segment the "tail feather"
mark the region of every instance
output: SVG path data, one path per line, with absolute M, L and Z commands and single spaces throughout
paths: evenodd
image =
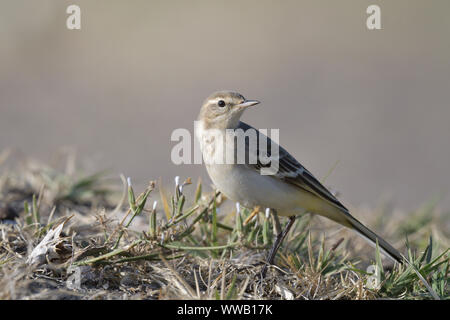
M 382 252 L 383 252 L 389 257 L 396 262 L 399 262 L 401 265 L 404 261 L 404 257 L 400 253 L 400 252 L 393 247 L 386 241 L 366 227 L 360 222 L 356 219 L 348 214 L 347 219 L 352 228 L 361 236 L 368 241 L 371 245 L 375 246 L 377 241 L 380 248 Z
M 316 212 L 340 224 L 350 228 L 354 230 L 367 241 L 371 245 L 375 246 L 377 241 L 378 241 L 379 246 L 383 253 L 395 261 L 401 264 L 405 261 L 402 255 L 386 241 L 376 234 L 369 229 L 356 219 L 343 207 L 339 207 L 333 204 L 321 201 L 315 206 L 317 206 L 316 210 L 310 210 Z
M 430 285 L 413 264 L 405 257 L 400 254 L 400 252 L 393 247 L 386 241 L 373 232 L 352 216 L 351 216 L 349 212 L 336 207 L 331 210 L 322 211 L 322 215 L 354 230 L 370 244 L 370 245 L 375 246 L 377 242 L 381 251 L 395 262 L 402 264 L 406 264 L 411 267 L 418 277 L 423 283 L 435 300 L 440 300 L 440 298 Z

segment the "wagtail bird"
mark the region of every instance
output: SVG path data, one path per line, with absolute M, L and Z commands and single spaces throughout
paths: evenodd
M 213 94 L 206 99 L 201 108 L 196 127 L 196 134 L 198 138 L 209 176 L 219 191 L 232 200 L 246 207 L 251 208 L 258 206 L 273 209 L 278 215 L 288 216 L 290 220 L 284 231 L 278 234 L 275 242 L 267 258 L 267 263 L 264 267 L 262 272 L 265 276 L 267 265 L 273 264 L 276 253 L 284 238 L 293 224 L 296 216 L 308 212 L 326 217 L 344 226 L 354 230 L 374 245 L 377 241 L 381 250 L 395 261 L 402 263 L 403 259 L 402 255 L 387 242 L 373 232 L 352 216 L 347 208 L 303 166 L 283 148 L 249 125 L 240 121 L 240 117 L 246 109 L 259 103 L 255 100 L 246 100 L 241 94 L 227 91 L 221 91 Z M 240 162 L 236 161 L 236 153 L 242 152 L 238 147 L 235 133 L 240 130 L 246 133 L 253 129 L 256 133 L 258 142 L 254 146 L 250 145 L 252 139 L 246 139 L 244 144 L 245 160 Z M 264 138 L 267 143 L 267 156 L 277 147 L 278 151 L 278 158 L 270 161 L 278 161 L 275 172 L 271 174 L 262 174 L 261 170 L 268 167 L 267 159 L 262 159 L 261 147 L 259 141 Z M 233 153 L 233 161 L 227 157 L 227 153 Z

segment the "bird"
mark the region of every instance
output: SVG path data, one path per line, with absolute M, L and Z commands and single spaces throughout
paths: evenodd
M 265 277 L 267 266 L 273 264 L 278 249 L 294 223 L 297 216 L 306 213 L 317 214 L 353 230 L 373 245 L 378 245 L 382 252 L 396 262 L 402 264 L 404 258 L 396 249 L 350 214 L 349 210 L 318 180 L 285 149 L 273 140 L 240 119 L 245 110 L 260 103 L 256 100 L 246 100 L 242 94 L 231 91 L 219 91 L 210 95 L 202 104 L 195 127 L 195 134 L 198 140 L 208 174 L 216 188 L 228 198 L 248 208 L 260 207 L 272 209 L 277 215 L 289 217 L 289 221 L 283 231 L 276 235 L 276 239 L 267 257 L 262 273 Z M 262 169 L 267 169 L 269 165 L 262 151 L 266 148 L 266 156 L 274 154 L 276 149 L 277 163 L 276 170 L 272 174 L 262 173 Z M 248 134 L 244 138 L 243 148 L 239 148 L 237 132 Z M 244 161 L 237 161 L 240 152 L 245 152 Z M 256 143 L 250 139 L 252 132 L 256 135 Z

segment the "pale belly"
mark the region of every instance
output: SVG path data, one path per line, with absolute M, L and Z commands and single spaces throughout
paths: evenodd
M 262 176 L 257 171 L 246 168 L 244 165 L 227 165 L 225 164 L 211 166 L 206 165 L 210 177 L 217 188 L 231 200 L 239 203 L 245 207 L 252 208 L 260 205 L 262 209 L 267 208 L 276 209 L 279 215 L 290 215 L 303 213 L 305 211 L 301 204 L 306 203 L 310 200 L 308 195 L 301 192 L 296 187 L 283 182 L 272 176 Z
M 315 213 L 326 216 L 338 222 L 341 213 L 339 209 L 313 194 L 298 187 L 280 180 L 274 176 L 265 175 L 261 175 L 259 171 L 249 168 L 244 165 L 234 164 L 218 164 L 216 161 L 214 165 L 207 164 L 213 162 L 205 162 L 206 167 L 210 177 L 216 187 L 219 190 L 232 201 L 238 202 L 243 206 L 249 208 L 260 206 L 263 211 L 266 208 L 276 209 L 279 215 L 288 216 L 302 214 L 306 212 Z M 221 148 L 216 148 L 218 142 L 223 140 L 216 139 L 203 129 L 203 124 L 201 123 L 196 129 L 196 134 L 199 139 L 204 159 L 213 159 L 217 152 Z M 234 144 L 225 144 L 226 154 L 233 152 Z

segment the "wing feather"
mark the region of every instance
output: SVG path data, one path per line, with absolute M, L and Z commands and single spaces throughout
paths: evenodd
M 348 214 L 348 209 L 324 186 L 304 167 L 291 155 L 283 148 L 279 145 L 279 159 L 278 172 L 273 176 L 277 178 L 313 194 L 341 209 L 343 212 Z M 245 165 L 259 172 L 261 168 L 270 167 L 270 164 L 264 164 L 260 160 L 259 139 L 263 137 L 263 138 L 267 139 L 267 156 L 271 157 L 271 146 L 275 143 L 269 138 L 244 122 L 240 122 L 238 128 L 245 131 L 251 129 L 256 130 L 258 141 L 257 147 L 258 146 L 256 158 L 258 163 L 254 164 L 246 163 Z M 249 142 L 246 138 L 246 152 L 252 152 L 252 148 L 250 148 L 248 144 Z

